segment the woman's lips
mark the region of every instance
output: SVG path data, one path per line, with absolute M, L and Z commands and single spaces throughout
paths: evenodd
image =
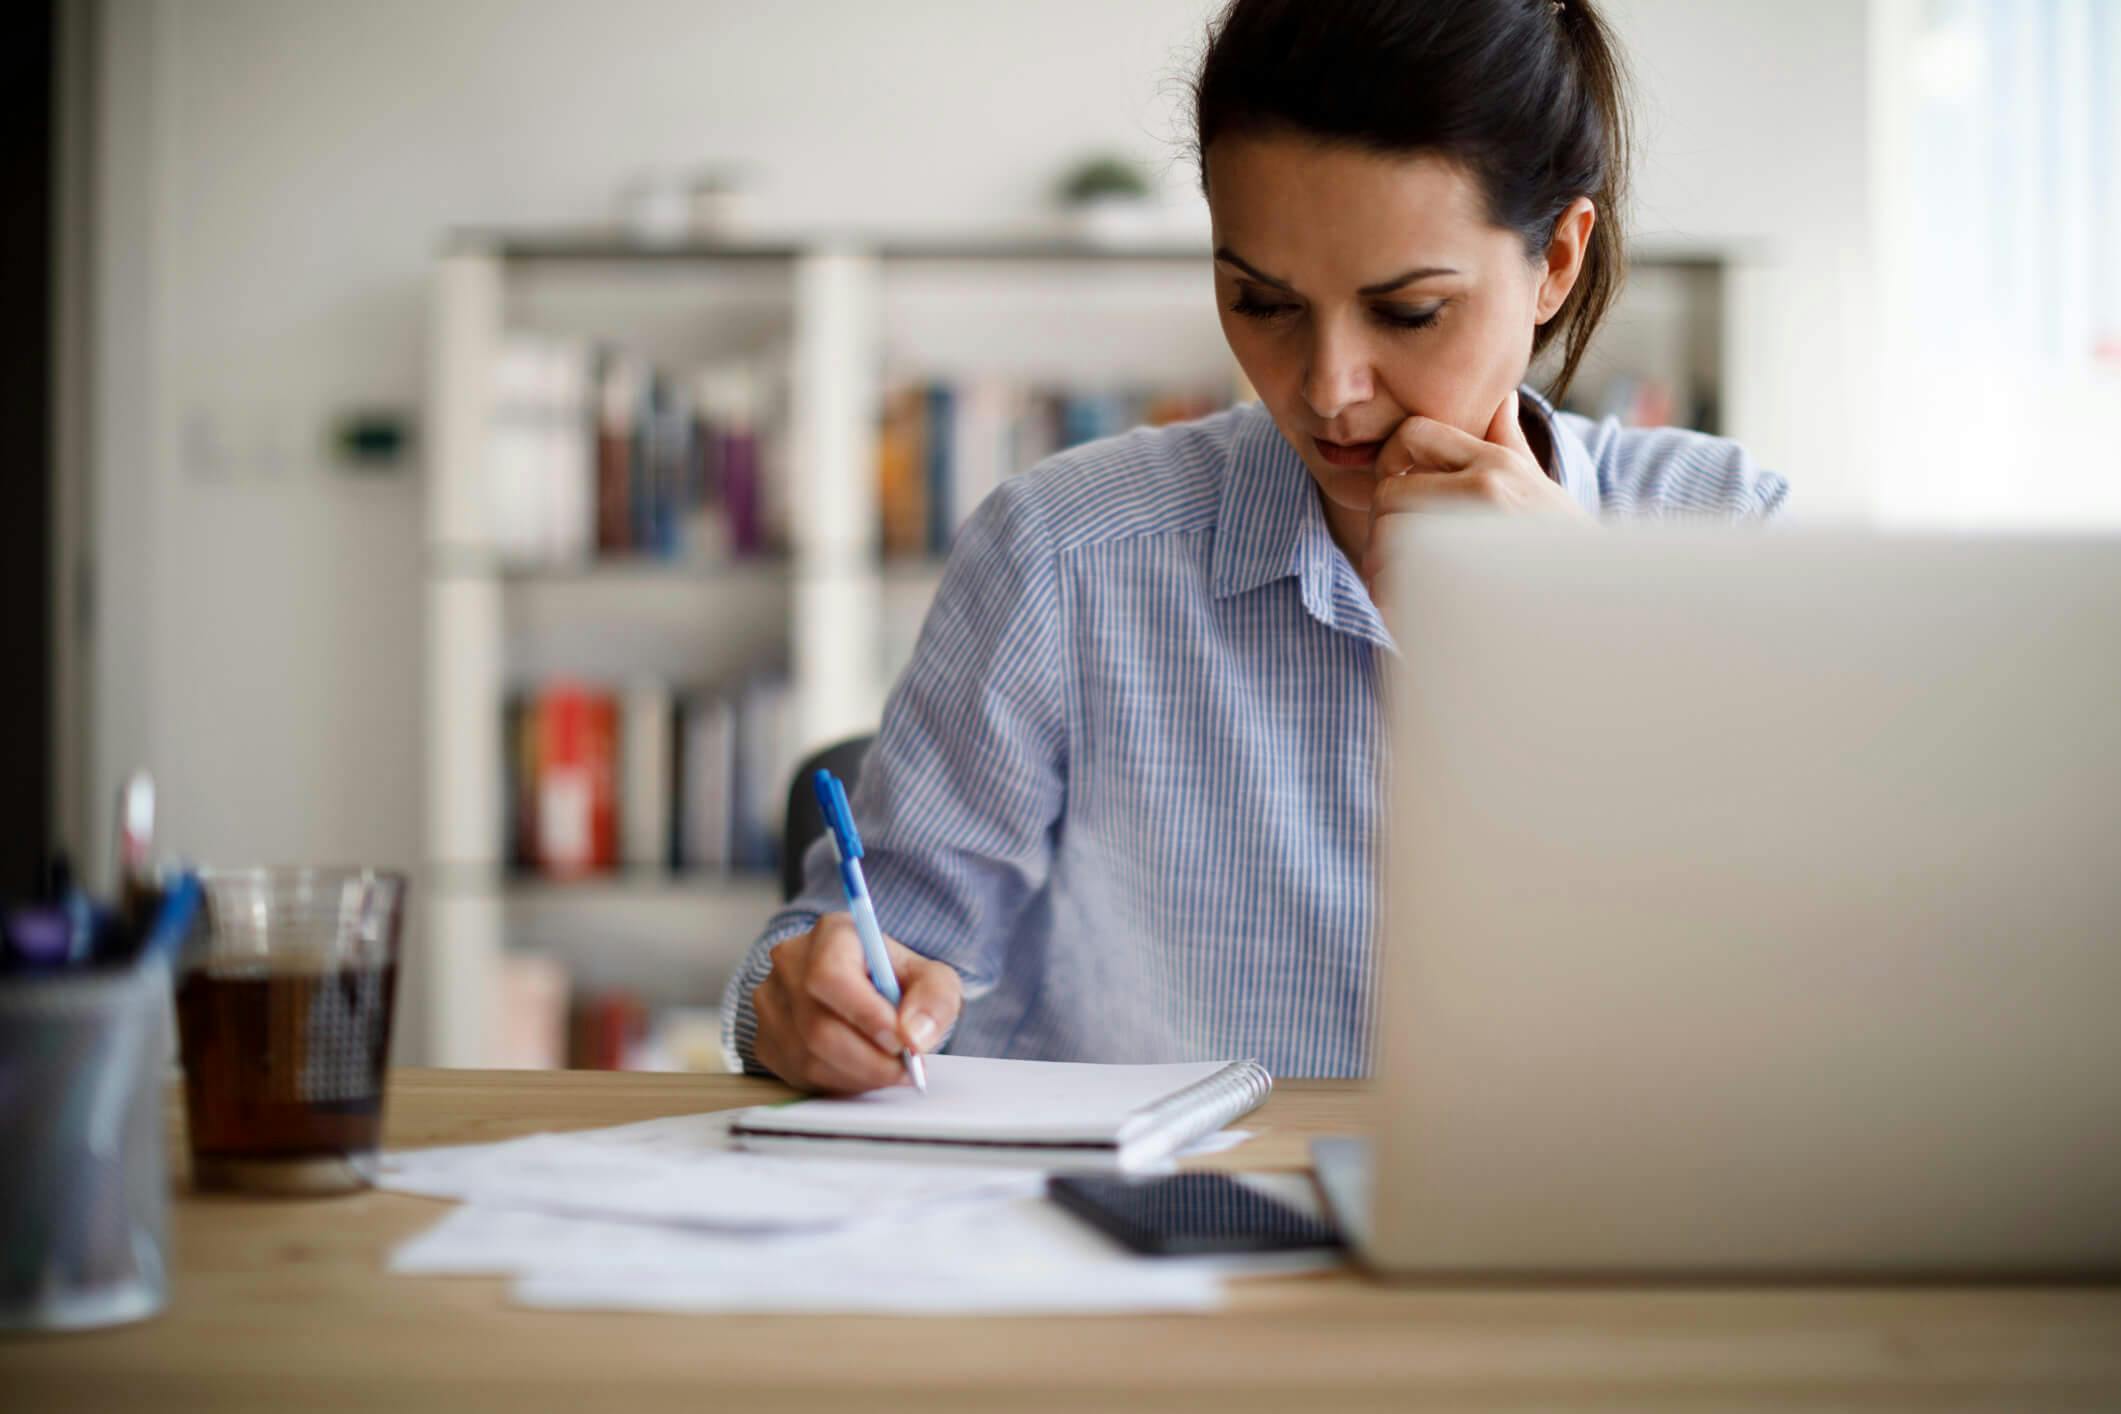
M 1368 467 L 1373 463 L 1383 444 L 1382 440 L 1353 444 L 1337 443 L 1314 437 L 1314 444 L 1323 458 L 1330 464 L 1341 467 L 1354 468 Z

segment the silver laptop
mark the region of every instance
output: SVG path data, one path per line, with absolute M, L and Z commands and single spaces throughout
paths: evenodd
M 1392 669 L 1393 775 L 1372 1145 L 1322 1147 L 1321 1181 L 1368 1262 L 1385 1272 L 1427 1275 L 2002 1275 L 2121 1273 L 2121 540 L 2055 536 L 1980 537 L 1652 526 L 1588 532 L 1454 518 L 1410 527 L 1390 616 L 1403 656 Z

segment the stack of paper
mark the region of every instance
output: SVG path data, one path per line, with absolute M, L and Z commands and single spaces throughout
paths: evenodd
M 541 1135 L 494 1144 L 397 1153 L 387 1158 L 379 1186 L 466 1204 L 395 1252 L 391 1269 L 402 1273 L 506 1275 L 522 1303 L 550 1307 L 684 1311 L 805 1311 L 1005 1314 L 1209 1309 L 1220 1303 L 1222 1270 L 1210 1264 L 1133 1256 L 1040 1198 L 1043 1175 L 1025 1171 L 741 1153 L 728 1148 L 728 1113 L 666 1119 L 579 1134 Z
M 685 1116 L 581 1134 L 543 1134 L 497 1144 L 398 1153 L 387 1159 L 379 1186 L 398 1191 L 513 1208 L 754 1234 L 825 1229 L 867 1220 L 891 1220 L 930 1206 L 1036 1191 L 1036 1175 L 1010 1171 L 869 1162 L 792 1160 L 730 1151 L 727 1114 Z

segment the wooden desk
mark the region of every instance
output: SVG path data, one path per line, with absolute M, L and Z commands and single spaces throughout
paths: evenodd
M 387 1277 L 381 1266 L 388 1247 L 437 1218 L 441 1204 L 374 1192 L 339 1199 L 259 1201 L 181 1196 L 173 1211 L 174 1289 L 168 1312 L 143 1325 L 104 1332 L 0 1341 L 0 1406 L 13 1410 L 505 1410 L 681 1410 L 688 1414 L 815 1408 L 853 1413 L 1184 1407 L 1208 1410 L 1412 1409 L 2121 1409 L 2121 1291 L 2090 1289 L 1420 1289 L 1376 1287 L 1352 1272 L 1242 1283 L 1228 1312 L 1210 1316 L 987 1320 L 586 1315 L 511 1309 L 498 1280 Z M 407 1071 L 394 1075 L 387 1138 L 395 1146 L 496 1139 L 541 1130 L 590 1127 L 759 1101 L 783 1093 L 767 1083 L 726 1077 Z M 1360 1090 L 1349 1083 L 1291 1082 L 1248 1123 L 1261 1137 L 1210 1166 L 1299 1168 L 1309 1135 L 1353 1128 Z

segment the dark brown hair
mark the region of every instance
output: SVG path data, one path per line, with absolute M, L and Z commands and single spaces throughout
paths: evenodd
M 1562 366 L 1551 392 L 1557 400 L 1566 393 L 1592 335 L 1618 292 L 1626 270 L 1620 218 L 1630 157 L 1625 65 L 1610 30 L 1584 0 L 1232 0 L 1213 24 L 1193 86 L 1196 161 L 1206 190 L 1206 152 L 1219 135 L 1280 131 L 1390 154 L 1432 153 L 1461 164 L 1480 183 L 1491 223 L 1519 234 L 1529 260 L 1546 251 L 1562 213 L 1577 197 L 1591 196 L 1598 214 L 1577 282 L 1559 311 L 1534 332 L 1533 355 L 1566 334 Z

